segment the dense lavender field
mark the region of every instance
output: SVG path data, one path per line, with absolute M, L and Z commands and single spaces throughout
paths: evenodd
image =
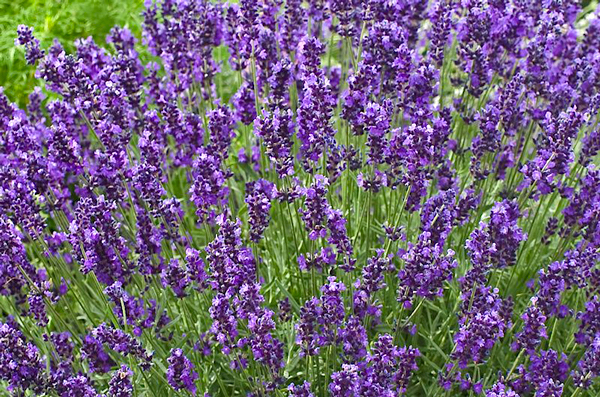
M 584 6 L 572 0 L 240 0 L 237 5 L 203 0 L 147 0 L 140 37 L 116 26 L 101 45 L 89 38 L 78 40 L 72 54 L 58 42 L 43 49 L 31 28 L 19 25 L 16 42 L 39 82 L 23 110 L 0 93 L 0 395 L 77 397 L 242 396 L 317 397 L 469 396 L 504 397 L 596 396 L 600 389 L 600 189 L 600 14 L 595 1 Z

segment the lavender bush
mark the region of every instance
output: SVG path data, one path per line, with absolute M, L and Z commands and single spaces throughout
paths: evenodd
M 76 41 L 76 53 L 66 53 L 59 42 L 42 49 L 31 28 L 19 26 L 16 41 L 41 82 L 24 110 L 0 96 L 0 387 L 12 396 L 109 397 L 185 395 L 225 396 L 356 397 L 483 395 L 489 397 L 597 395 L 600 372 L 600 198 L 600 17 L 593 2 L 583 7 L 574 1 L 422 0 L 242 0 L 234 4 L 195 0 L 149 0 L 145 6 L 142 38 L 115 26 L 102 47 L 89 38 Z

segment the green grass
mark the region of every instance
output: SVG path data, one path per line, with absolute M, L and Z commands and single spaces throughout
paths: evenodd
M 35 68 L 26 64 L 23 55 L 23 50 L 14 45 L 18 24 L 25 24 L 33 27 L 35 36 L 42 42 L 42 47 L 47 48 L 56 37 L 69 52 L 74 49 L 73 41 L 78 38 L 92 36 L 99 45 L 105 45 L 105 37 L 114 25 L 126 26 L 132 30 L 136 37 L 140 37 L 141 23 L 140 13 L 143 7 L 143 0 L 0 0 L 0 86 L 4 86 L 6 95 L 21 106 L 26 103 L 28 95 L 36 84 L 35 77 Z

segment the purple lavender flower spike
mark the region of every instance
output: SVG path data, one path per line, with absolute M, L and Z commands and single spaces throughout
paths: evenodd
M 353 271 L 356 260 L 352 258 L 353 252 L 353 248 L 350 240 L 347 234 L 346 225 L 346 220 L 343 216 L 341 211 L 329 208 L 327 212 L 327 225 L 329 232 L 328 242 L 336 247 L 337 252 L 344 257 L 344 262 L 340 266 L 340 268 L 346 272 Z
M 519 394 L 515 393 L 511 388 L 504 383 L 500 381 L 496 382 L 491 388 L 485 391 L 485 397 L 519 397 Z
M 510 317 L 512 313 L 512 305 L 510 301 L 500 298 L 497 290 L 490 287 L 479 286 L 470 290 L 464 290 L 462 298 L 463 311 L 459 320 L 460 329 L 454 336 L 455 349 L 451 356 L 458 361 L 459 368 L 464 369 L 471 362 L 479 363 L 484 362 L 495 343 L 504 336 L 506 330 L 510 328 Z
M 28 341 L 20 330 L 10 323 L 0 322 L 0 379 L 8 383 L 8 390 L 20 390 L 24 391 L 29 389 L 39 394 L 43 385 L 42 379 L 45 365 L 38 349 L 34 344 Z
M 217 154 L 223 159 L 227 159 L 228 155 L 228 150 L 232 140 L 235 136 L 234 128 L 234 119 L 228 107 L 220 106 L 208 113 L 208 124 L 210 135 L 209 152 Z
M 596 336 L 592 343 L 588 346 L 582 359 L 577 363 L 577 367 L 571 374 L 573 378 L 575 385 L 584 389 L 588 389 L 593 383 L 594 378 L 597 378 L 600 374 L 600 337 Z
M 82 272 L 85 274 L 93 271 L 100 282 L 109 285 L 116 281 L 124 283 L 128 282 L 132 271 L 132 266 L 129 262 L 128 257 L 129 250 L 124 239 L 119 233 L 119 223 L 112 218 L 112 211 L 117 207 L 114 202 L 108 201 L 102 195 L 94 200 L 87 198 L 81 199 L 76 208 L 77 217 L 70 224 L 70 242 L 76 248 L 74 252 L 76 258 L 82 265 Z
M 300 319 L 296 326 L 297 335 L 296 339 L 296 343 L 302 346 L 300 354 L 303 356 L 310 355 L 317 355 L 320 348 L 324 343 L 318 333 L 320 330 L 320 320 L 322 313 L 321 303 L 319 299 L 315 297 L 313 297 L 306 302 L 300 311 Z
M 79 375 L 70 377 L 64 380 L 61 385 L 64 390 L 60 397 L 102 397 L 102 395 L 96 391 L 91 380 L 87 376 L 79 374 Z
M 296 386 L 296 385 L 292 383 L 288 388 L 289 393 L 287 397 L 314 397 L 314 395 L 311 391 L 311 385 L 308 381 L 303 381 L 305 382 L 301 385 Z
M 542 339 L 543 338 L 547 338 L 547 333 L 545 325 L 546 317 L 537 305 L 538 298 L 536 297 L 531 298 L 530 304 L 524 313 L 521 317 L 524 323 L 522 331 L 516 334 L 515 339 L 516 339 L 512 346 L 513 350 L 524 349 L 531 355 L 539 345 Z
M 109 382 L 109 390 L 108 395 L 111 397 L 131 397 L 133 394 L 133 386 L 131 380 L 133 373 L 126 365 L 121 365 L 121 367 L 114 373 Z
M 358 393 L 360 385 L 360 380 L 357 366 L 352 364 L 343 364 L 341 370 L 332 374 L 328 389 L 332 397 L 347 397 L 360 395 Z
M 367 355 L 367 346 L 368 340 L 367 333 L 361 322 L 361 318 L 357 316 L 351 316 L 346 322 L 346 324 L 344 328 L 340 330 L 340 336 L 339 334 L 340 342 L 343 347 L 344 355 L 349 362 L 357 362 L 362 359 Z
M 429 232 L 423 232 L 420 236 L 417 244 L 410 244 L 408 250 L 402 254 L 402 258 L 405 264 L 403 269 L 398 274 L 399 282 L 398 301 L 402 303 L 405 307 L 411 307 L 413 299 L 415 295 L 429 299 L 433 299 L 443 294 L 443 283 L 452 278 L 452 271 L 457 265 L 457 261 L 453 259 L 455 253 L 451 250 L 444 251 L 442 247 L 431 240 Z
M 185 290 L 189 284 L 190 280 L 186 271 L 179 263 L 178 259 L 172 259 L 163 271 L 162 270 L 161 276 L 162 282 L 165 287 L 169 286 L 173 291 L 175 295 L 179 298 L 183 298 L 187 295 Z
M 269 213 L 271 206 L 271 202 L 274 198 L 276 194 L 276 188 L 274 184 L 263 179 L 253 182 L 246 183 L 246 196 L 245 201 L 248 206 L 248 212 L 250 228 L 250 239 L 254 242 L 258 242 L 262 237 L 269 222 Z
M 305 205 L 306 209 L 299 209 L 302 218 L 305 224 L 306 229 L 309 233 L 309 237 L 312 241 L 326 236 L 327 231 L 324 225 L 327 215 L 327 211 L 329 207 L 326 197 L 328 182 L 327 178 L 320 176 L 316 176 L 316 181 L 313 185 L 305 189 Z
M 291 110 L 275 109 L 270 113 L 266 113 L 263 117 L 255 119 L 254 130 L 255 135 L 263 140 L 265 147 L 265 152 L 269 159 L 276 164 L 276 169 L 280 178 L 293 174 L 294 168 L 292 153 L 292 140 L 295 126 L 292 120 L 292 114 Z
M 255 95 L 253 85 L 245 81 L 244 82 L 235 95 L 233 100 L 236 111 L 236 117 L 243 125 L 250 125 L 257 118 L 255 99 Z
M 176 391 L 185 390 L 189 391 L 191 394 L 196 395 L 196 387 L 195 382 L 199 375 L 194 370 L 194 366 L 190 360 L 186 357 L 181 349 L 177 348 L 171 350 L 170 356 L 167 360 L 169 365 L 166 376 L 169 383 Z
M 405 393 L 409 381 L 413 373 L 418 370 L 417 359 L 420 355 L 419 349 L 409 347 L 405 347 L 399 348 L 393 344 L 393 337 L 387 333 L 379 336 L 372 349 L 370 354 L 367 359 L 369 366 L 363 376 L 363 383 L 360 395 L 368 395 L 373 396 L 391 394 L 399 395 Z
M 226 179 L 230 176 L 230 172 L 222 170 L 221 160 L 218 156 L 211 153 L 204 149 L 201 149 L 193 164 L 193 183 L 190 189 L 190 197 L 197 208 L 196 214 L 198 215 L 200 222 L 205 222 L 213 219 L 222 208 L 227 201 L 229 191 L 225 184 Z
M 106 345 L 111 349 L 123 355 L 130 355 L 138 360 L 141 368 L 147 371 L 152 364 L 153 357 L 153 353 L 146 351 L 138 340 L 118 328 L 114 328 L 104 323 L 92 330 L 90 335 L 86 336 L 91 342 L 94 347 L 99 354 L 98 357 L 102 360 L 104 365 L 111 362 L 102 348 L 102 344 Z M 103 366 L 102 370 L 106 369 L 106 366 Z
M 303 83 L 303 91 L 301 102 L 297 111 L 298 137 L 301 143 L 301 153 L 308 169 L 322 157 L 328 141 L 334 136 L 335 132 L 330 121 L 335 103 L 331 91 L 329 82 L 320 66 L 320 57 L 324 50 L 324 46 L 317 38 L 308 38 L 300 44 L 300 78 Z
M 25 47 L 26 52 L 25 56 L 26 60 L 29 65 L 33 65 L 40 59 L 44 57 L 44 51 L 40 47 L 40 41 L 33 36 L 33 28 L 23 25 L 19 25 L 17 31 L 18 36 L 15 40 L 15 45 L 20 45 Z

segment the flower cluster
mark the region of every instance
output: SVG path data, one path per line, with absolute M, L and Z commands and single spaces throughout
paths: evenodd
M 140 38 L 127 28 L 113 27 L 103 44 L 87 38 L 65 47 L 57 41 L 45 49 L 30 27 L 18 25 L 15 41 L 39 82 L 24 106 L 9 101 L 10 93 L 0 89 L 0 388 L 11 396 L 114 397 L 181 394 L 313 397 L 374 397 L 440 395 L 503 397 L 593 394 L 600 375 L 600 51 L 600 15 L 595 2 L 498 0 L 263 0 L 259 1 L 147 0 L 144 6 Z

